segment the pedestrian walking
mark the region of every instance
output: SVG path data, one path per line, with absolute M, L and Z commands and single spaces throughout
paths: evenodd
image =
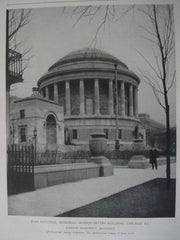
M 150 157 L 150 162 L 152 166 L 152 169 L 156 168 L 157 170 L 157 150 L 152 148 L 150 151 L 150 155 L 149 153 Z

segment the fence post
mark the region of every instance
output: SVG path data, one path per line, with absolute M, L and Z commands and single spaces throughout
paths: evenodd
M 35 147 L 35 150 L 33 145 L 32 146 L 32 156 L 31 160 L 32 160 L 31 164 L 32 174 L 32 190 L 34 190 L 34 166 L 36 162 L 36 150 L 35 153 L 34 155 L 33 148 L 35 151 L 36 149 Z M 35 156 L 35 160 L 34 158 Z
M 32 168 L 32 172 L 34 173 L 34 166 L 36 162 L 36 152 L 34 147 L 32 144 L 32 156 L 31 160 L 32 160 L 31 164 Z
M 23 144 L 21 150 L 22 148 L 22 172 L 24 172 L 24 147 Z
M 20 146 L 19 144 L 17 149 L 18 153 L 17 156 L 18 154 L 18 157 L 19 171 L 20 174 L 21 170 L 21 155 Z
M 14 144 L 14 154 L 15 168 L 16 173 L 18 168 L 17 163 L 17 146 L 18 145 Z
M 11 145 L 11 150 L 12 154 L 11 159 L 11 164 L 13 167 L 14 163 L 14 145 Z
M 25 152 L 24 150 L 25 154 L 25 159 L 24 164 L 25 162 L 25 173 L 29 172 L 28 171 L 28 168 L 27 163 L 28 165 L 27 156 L 27 146 L 25 146 Z

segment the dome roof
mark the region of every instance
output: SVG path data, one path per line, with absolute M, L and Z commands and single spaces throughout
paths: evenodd
M 117 63 L 123 68 L 128 69 L 127 65 L 122 62 L 117 58 L 106 52 L 102 50 L 94 48 L 85 48 L 81 49 L 74 51 L 71 52 L 62 58 L 60 59 L 49 68 L 48 71 L 51 71 L 58 67 L 60 65 L 76 61 L 90 60 L 93 61 L 100 60 L 104 60 L 113 63 Z
M 126 81 L 135 81 L 134 84 L 139 84 L 140 80 L 138 76 L 130 70 L 128 69 L 127 65 L 122 62 L 117 58 L 106 52 L 95 48 L 84 48 L 79 50 L 74 51 L 68 54 L 53 64 L 43 76 L 38 80 L 37 85 L 42 87 L 48 84 L 54 83 L 57 81 L 62 81 L 73 80 L 78 79 L 84 77 L 90 79 L 94 79 L 95 77 L 103 79 L 114 79 L 115 64 L 117 64 L 118 73 L 125 76 Z M 129 78 L 129 80 L 126 79 Z

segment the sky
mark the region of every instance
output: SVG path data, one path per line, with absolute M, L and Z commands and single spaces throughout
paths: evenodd
M 105 7 L 102 7 L 95 16 L 83 18 L 76 22 L 80 16 L 78 10 L 72 7 L 60 8 L 54 8 L 32 9 L 30 21 L 17 35 L 17 41 L 23 42 L 21 51 L 25 49 L 32 48 L 24 58 L 30 58 L 27 69 L 23 73 L 24 82 L 17 84 L 11 86 L 11 95 L 15 95 L 19 97 L 26 97 L 32 94 L 32 87 L 36 86 L 37 81 L 43 74 L 47 72 L 49 67 L 59 59 L 72 51 L 89 47 L 95 47 L 105 51 L 110 54 L 116 57 L 123 62 L 134 72 L 140 77 L 141 81 L 139 88 L 138 95 L 139 113 L 146 113 L 150 114 L 151 118 L 165 124 L 165 115 L 164 111 L 155 98 L 151 87 L 145 83 L 144 78 L 142 73 L 153 72 L 148 67 L 142 56 L 143 55 L 153 64 L 155 64 L 154 55 L 156 51 L 153 44 L 145 38 L 148 36 L 143 27 L 149 28 L 149 23 L 145 15 L 140 10 L 144 9 L 144 6 L 139 6 L 125 14 L 119 14 L 125 12 L 130 6 L 121 6 L 117 5 L 114 12 L 112 7 L 111 15 L 105 25 L 105 27 L 100 30 L 95 46 L 93 40 L 98 27 L 101 23 L 105 13 Z M 175 126 L 176 112 L 176 101 L 175 92 L 175 84 L 169 93 L 169 98 L 171 122 L 171 126 Z M 175 66 L 174 56 L 172 56 L 172 65 Z M 172 69 L 169 69 L 171 74 Z

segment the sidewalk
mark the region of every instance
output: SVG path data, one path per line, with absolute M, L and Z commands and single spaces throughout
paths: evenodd
M 88 204 L 124 190 L 135 186 L 151 180 L 157 178 L 166 178 L 166 165 L 161 165 L 163 166 L 159 166 L 158 170 L 146 169 L 114 168 L 114 175 L 107 177 L 102 177 L 84 180 L 76 182 L 62 184 L 46 188 L 41 189 L 31 192 L 10 196 L 8 199 L 8 203 L 9 215 L 34 216 L 55 216 L 71 210 Z M 176 166 L 174 162 L 171 166 L 171 178 L 176 178 Z

